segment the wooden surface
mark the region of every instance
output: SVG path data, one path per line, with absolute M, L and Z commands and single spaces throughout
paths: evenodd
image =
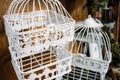
M 8 43 L 7 38 L 5 34 L 4 25 L 3 20 L 3 16 L 5 13 L 7 9 L 9 4 L 10 4 L 11 0 L 0 0 L 0 80 L 17 80 L 15 73 L 12 66 L 10 62 L 10 54 L 8 50 Z
M 117 22 L 115 27 L 115 31 L 114 32 L 116 41 L 120 43 L 120 2 L 119 0 L 119 4 L 117 8 L 118 12 Z
M 15 72 L 13 68 L 10 60 L 8 60 L 8 61 L 4 63 L 4 64 L 0 66 L 0 80 L 18 80 L 16 76 Z

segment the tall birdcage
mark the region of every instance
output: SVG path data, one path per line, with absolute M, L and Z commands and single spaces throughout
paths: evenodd
M 62 80 L 104 80 L 105 78 L 105 76 L 109 67 L 109 63 L 111 62 L 111 52 L 110 41 L 108 36 L 107 33 L 103 32 L 101 28 L 103 26 L 101 22 L 99 20 L 95 19 L 94 19 L 89 15 L 87 19 L 85 19 L 85 21 L 78 22 L 76 25 L 75 31 L 75 35 L 74 40 L 72 44 L 73 44 L 72 51 L 73 55 L 72 64 L 72 71 L 68 74 L 65 75 L 59 78 L 62 78 Z
M 9 48 L 11 55 L 12 59 L 12 63 L 19 80 L 49 80 L 55 78 L 59 76 L 67 73 L 70 72 L 71 68 L 71 61 L 72 55 L 68 52 L 67 48 L 62 47 L 59 45 L 64 45 L 70 41 L 72 41 L 74 36 L 74 26 L 75 22 L 59 1 L 60 0 L 13 0 L 4 16 L 4 21 L 6 33 L 9 43 Z

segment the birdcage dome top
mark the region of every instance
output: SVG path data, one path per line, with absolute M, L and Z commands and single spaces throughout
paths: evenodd
M 77 53 L 76 51 L 77 55 L 79 53 L 85 54 L 84 55 L 88 56 L 93 59 L 109 61 L 111 61 L 111 50 L 110 41 L 109 37 L 106 32 L 102 31 L 101 27 L 104 25 L 99 21 L 98 20 L 94 20 L 89 14 L 88 18 L 83 21 L 77 23 L 75 30 L 75 32 L 74 45 L 77 45 Z
M 62 26 L 64 27 L 65 26 L 67 27 L 69 25 L 74 25 L 75 23 L 75 22 L 63 6 L 59 1 L 60 0 L 13 0 L 10 5 L 5 15 L 4 14 L 4 19 L 7 23 L 8 25 L 12 27 L 13 30 L 17 31 L 17 32 L 22 30 L 23 29 L 29 29 L 27 28 L 32 29 L 30 28 L 34 29 L 36 25 L 37 26 L 49 26 L 50 30 L 51 29 L 54 27 L 56 27 L 56 29 L 60 29 L 58 28 Z
M 88 18 L 78 24 L 82 25 L 80 26 L 88 27 L 92 27 L 90 28 L 95 27 L 93 28 L 98 28 L 103 26 L 103 24 L 97 19 L 92 18 L 91 15 L 88 15 Z
M 49 10 L 47 11 L 52 10 L 54 10 L 56 13 L 60 7 L 62 11 L 63 10 L 61 6 L 63 5 L 58 1 L 60 0 L 13 0 L 8 9 L 7 14 L 11 14 L 22 13 L 33 12 L 41 10 Z

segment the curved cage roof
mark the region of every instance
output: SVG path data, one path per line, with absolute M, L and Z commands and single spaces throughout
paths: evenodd
M 109 37 L 106 32 L 103 32 L 101 28 L 102 27 L 102 23 L 101 23 L 97 20 L 95 20 L 91 17 L 87 17 L 89 18 L 84 21 L 79 23 L 78 23 L 76 28 L 75 31 L 74 45 L 73 49 L 76 50 L 75 53 L 80 53 L 84 54 L 89 57 L 93 59 L 102 60 L 111 61 L 111 51 L 110 51 L 111 49 Z M 74 49 L 75 48 L 77 49 Z
M 50 26 L 54 26 L 59 25 L 59 27 L 63 25 L 70 24 L 74 24 L 75 22 L 59 1 L 60 0 L 13 0 L 4 17 L 5 21 L 6 19 L 8 23 L 15 31 L 20 31 L 22 29 L 27 29 L 25 28 L 34 29 L 36 25 L 37 26 L 41 26 L 44 27 L 44 25 Z

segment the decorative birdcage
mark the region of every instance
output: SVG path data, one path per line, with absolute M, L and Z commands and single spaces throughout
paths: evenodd
M 12 63 L 19 80 L 51 80 L 55 78 L 63 75 L 70 72 L 71 70 L 71 64 L 72 56 L 70 52 L 64 48 L 60 46 L 53 46 L 55 47 L 51 47 L 47 50 L 43 52 L 36 53 L 36 54 L 29 55 L 25 57 L 21 57 L 21 56 L 14 59 L 13 57 L 12 59 Z M 17 50 L 16 52 L 12 46 L 10 49 L 10 51 L 14 54 L 16 54 Z
M 75 22 L 68 13 L 62 5 L 58 0 L 13 0 L 7 11 L 7 12 L 4 16 L 4 20 L 6 31 L 7 37 L 8 35 L 9 45 L 15 48 L 18 54 L 15 56 L 13 57 L 20 56 L 29 55 L 25 53 L 36 53 L 40 51 L 46 51 L 44 50 L 48 49 L 49 45 L 55 46 L 63 43 L 68 42 L 72 40 L 74 35 L 74 31 L 73 30 Z
M 64 75 L 62 80 L 104 80 L 106 72 L 107 72 L 109 65 L 109 64 L 111 61 L 111 52 L 110 41 L 108 36 L 107 33 L 103 32 L 101 28 L 103 26 L 101 22 L 99 20 L 95 19 L 94 19 L 89 15 L 87 19 L 85 21 L 79 22 L 75 25 L 77 26 L 75 29 L 75 36 L 73 44 L 72 53 L 73 51 L 72 67 L 72 71 L 68 74 Z
M 5 15 L 4 16 L 4 20 L 5 28 L 9 43 L 9 48 L 11 55 L 12 63 L 19 80 L 50 80 L 67 73 L 70 72 L 71 68 L 71 63 L 72 55 L 65 47 L 61 47 L 61 45 L 64 45 L 73 40 L 74 34 L 74 26 L 75 22 L 71 17 L 69 14 L 58 0 L 13 0 Z

